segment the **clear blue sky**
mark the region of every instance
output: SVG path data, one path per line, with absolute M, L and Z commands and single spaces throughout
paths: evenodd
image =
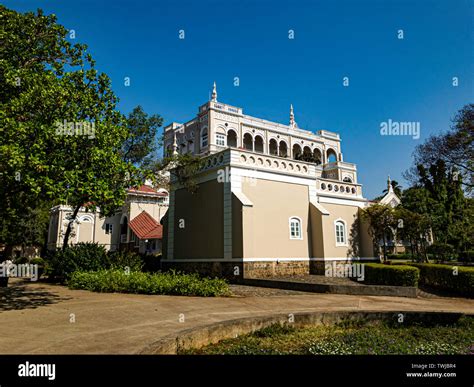
M 197 111 L 198 106 L 206 101 L 213 81 L 217 81 L 219 101 L 244 108 L 244 113 L 287 124 L 290 102 L 294 104 L 296 120 L 300 127 L 313 131 L 324 129 L 340 133 L 345 161 L 356 163 L 366 198 L 374 198 L 385 188 L 387 174 L 405 185 L 401 173 L 409 167 L 413 148 L 429 135 L 447 129 L 455 112 L 465 104 L 474 102 L 474 2 L 446 0 L 381 1 L 260 1 L 173 1 L 116 0 L 112 1 L 4 0 L 3 4 L 20 12 L 40 8 L 47 13 L 56 13 L 59 23 L 76 32 L 76 42 L 86 43 L 97 62 L 97 68 L 111 76 L 114 90 L 121 100 L 120 108 L 125 114 L 140 103 L 148 113 L 161 113 L 166 123 L 191 119 Z M 396 121 L 416 121 L 421 123 L 421 136 L 418 141 L 408 136 L 380 136 L 380 123 L 389 119 Z M 295 39 L 288 40 L 288 29 L 295 30 Z M 452 77 L 459 77 L 459 87 L 452 87 Z M 349 76 L 349 87 L 343 87 L 342 78 Z M 398 29 L 403 29 L 404 40 L 397 39 Z M 131 77 L 131 86 L 124 86 L 124 77 Z M 234 77 L 240 77 L 240 87 L 234 87 Z M 178 39 L 178 32 L 185 30 L 185 40 Z

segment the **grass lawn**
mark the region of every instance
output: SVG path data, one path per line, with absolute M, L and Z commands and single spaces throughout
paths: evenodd
M 464 317 L 456 323 L 448 326 L 429 326 L 413 325 L 409 326 L 397 323 L 377 322 L 345 322 L 332 326 L 317 326 L 301 328 L 294 328 L 289 325 L 273 325 L 250 334 L 233 339 L 224 340 L 216 344 L 197 349 L 184 351 L 180 354 L 194 354 L 275 355 L 279 354 L 326 355 L 374 354 L 382 355 L 389 354 L 468 354 L 473 351 L 474 341 L 474 318 Z

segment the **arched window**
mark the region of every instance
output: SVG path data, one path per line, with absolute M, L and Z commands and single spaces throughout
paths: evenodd
M 229 130 L 227 133 L 227 146 L 230 147 L 237 147 L 237 135 L 235 131 L 233 130 Z
M 320 165 L 322 162 L 322 154 L 320 150 L 321 149 L 315 148 L 313 151 L 313 155 L 314 161 L 316 165 Z
M 253 139 L 251 134 L 250 133 L 246 133 L 244 136 L 243 141 L 243 145 L 244 149 L 248 150 L 253 151 Z
M 255 138 L 255 152 L 262 153 L 263 153 L 264 150 L 263 139 L 262 137 L 257 135 Z
M 299 144 L 294 144 L 293 147 L 293 159 L 298 160 L 300 160 L 302 152 L 301 147 Z
M 342 246 L 347 245 L 346 226 L 344 221 L 340 220 L 335 220 L 335 225 L 336 245 L 337 246 Z
M 286 142 L 284 141 L 280 141 L 279 148 L 279 156 L 282 157 L 287 157 L 288 152 L 288 148 Z
M 337 155 L 335 151 L 334 150 L 330 148 L 327 152 L 327 161 L 328 163 L 332 163 L 337 161 Z
M 291 217 L 289 220 L 290 239 L 303 239 L 302 234 L 301 219 L 297 217 Z
M 347 177 L 344 177 L 343 181 L 345 182 L 352 183 L 352 179 L 351 178 L 346 176 Z
M 278 145 L 276 140 L 275 139 L 271 139 L 269 143 L 269 151 L 270 155 L 278 155 Z
M 208 146 L 208 132 L 207 128 L 204 128 L 201 133 L 201 148 L 204 148 Z

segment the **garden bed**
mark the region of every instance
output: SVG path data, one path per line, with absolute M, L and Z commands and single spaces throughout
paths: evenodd
M 300 327 L 296 327 L 289 324 L 274 324 L 249 334 L 243 335 L 236 338 L 223 340 L 215 344 L 208 345 L 199 349 L 188 349 L 179 351 L 180 354 L 203 354 L 268 355 L 341 355 L 370 354 L 374 355 L 407 354 L 438 355 L 445 354 L 467 354 L 472 353 L 474 340 L 474 318 L 466 315 L 457 321 L 449 323 L 443 322 L 431 323 L 387 321 L 348 320 L 339 322 L 334 325 L 323 325 Z

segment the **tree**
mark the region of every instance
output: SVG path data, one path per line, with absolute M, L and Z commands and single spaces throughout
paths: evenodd
M 157 137 L 158 128 L 162 126 L 163 120 L 159 115 L 148 116 L 141 106 L 136 106 L 125 120 L 128 130 L 128 136 L 122 147 L 123 161 L 144 166 L 150 165 L 153 160 L 158 148 Z
M 398 239 L 410 242 L 410 246 L 412 257 L 416 257 L 421 261 L 427 261 L 427 250 L 428 242 L 431 230 L 431 223 L 430 218 L 426 215 L 413 212 L 403 207 L 396 207 L 394 216 L 397 220 L 397 224 L 396 235 Z
M 375 249 L 380 250 L 379 242 L 382 241 L 383 255 L 384 262 L 387 260 L 387 242 L 388 236 L 393 235 L 393 231 L 397 225 L 397 218 L 396 220 L 394 209 L 388 205 L 374 204 L 361 211 L 361 218 L 367 223 L 369 227 L 368 229 L 373 241 Z
M 448 169 L 452 170 L 456 169 L 462 178 L 462 185 L 465 191 L 469 194 L 473 193 L 474 185 L 474 104 L 468 104 L 458 111 L 452 122 L 450 130 L 442 134 L 430 136 L 425 142 L 417 146 L 413 154 L 414 164 L 403 176 L 414 184 L 418 183 L 418 166 L 420 165 L 427 169 L 439 160 L 443 161 Z
M 95 69 L 95 63 L 84 44 L 72 45 L 67 39 L 67 30 L 57 23 L 54 15 L 45 16 L 41 10 L 22 14 L 0 6 L 0 83 L 0 123 L 2 131 L 0 146 L 0 168 L 2 201 L 0 216 L 17 215 L 10 218 L 10 224 L 15 224 L 22 209 L 28 206 L 33 207 L 38 200 L 50 200 L 69 203 L 74 209 L 63 243 L 66 248 L 73 223 L 81 206 L 88 202 L 90 211 L 100 207 L 101 216 L 111 215 L 123 204 L 128 186 L 138 185 L 146 175 L 123 157 L 123 143 L 130 138 L 129 129 L 121 114 L 116 110 L 117 98 L 111 89 L 110 78 Z

